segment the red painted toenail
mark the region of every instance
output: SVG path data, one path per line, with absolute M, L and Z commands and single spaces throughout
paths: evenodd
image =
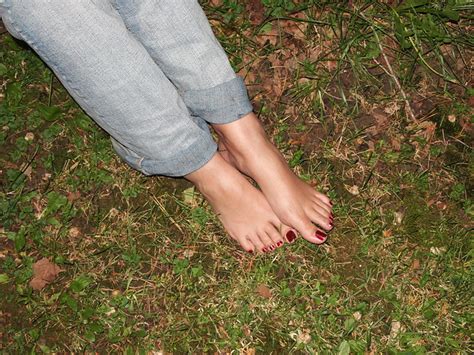
M 332 207 L 333 204 L 331 200 L 329 200 L 329 203 Z
M 283 242 L 282 241 L 278 241 L 276 245 L 277 247 L 281 247 L 283 244 Z
M 334 228 L 334 225 L 332 221 L 330 221 L 329 224 L 330 228 Z
M 268 253 L 268 250 L 265 246 L 263 249 L 262 247 L 262 252 L 266 253 L 267 251 Z
M 276 249 L 274 245 L 272 245 L 268 248 L 272 251 Z
M 253 254 L 253 250 L 248 250 L 248 253 Z
M 322 241 L 324 241 L 326 238 L 326 234 L 323 232 L 319 230 L 318 231 L 317 230 L 315 234 L 316 238 L 317 238 Z
M 296 235 L 294 231 L 291 230 L 287 232 L 286 235 L 287 240 L 291 243 L 296 239 Z

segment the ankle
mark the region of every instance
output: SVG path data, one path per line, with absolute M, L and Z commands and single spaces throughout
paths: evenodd
M 234 187 L 236 180 L 235 181 L 237 171 L 229 165 L 219 153 L 216 153 L 211 159 L 211 160 L 202 167 L 195 171 L 185 176 L 186 179 L 193 183 L 196 187 L 204 196 L 208 197 L 224 193 Z
M 184 176 L 184 178 L 188 180 L 192 183 L 198 188 L 208 181 L 213 176 L 215 176 L 218 170 L 221 163 L 222 158 L 219 153 L 215 153 L 211 159 L 204 165 L 198 169 Z
M 263 146 L 269 142 L 266 136 L 266 134 L 260 122 L 253 112 L 229 124 L 214 125 L 212 126 L 221 140 L 227 148 L 234 154 L 246 155 L 247 154 L 255 153 L 255 146 Z

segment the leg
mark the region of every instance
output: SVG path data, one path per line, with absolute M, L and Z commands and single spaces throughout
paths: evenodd
M 216 146 L 206 126 L 199 120 L 193 120 L 175 88 L 152 59 L 146 50 L 127 29 L 115 9 L 105 0 L 76 0 L 72 1 L 56 0 L 41 3 L 31 0 L 12 0 L 8 2 L 6 17 L 18 36 L 29 43 L 54 71 L 71 94 L 93 119 L 112 135 L 117 150 L 129 164 L 149 175 L 158 174 L 176 176 L 186 176 L 200 188 L 213 206 L 232 237 L 248 250 L 262 249 L 272 244 L 269 235 L 278 234 L 277 226 L 281 224 L 261 193 L 240 176 L 236 176 L 225 161 L 216 152 Z
M 216 147 L 206 127 L 190 119 L 188 111 L 176 90 L 140 43 L 127 30 L 121 18 L 106 0 L 88 1 L 84 0 L 72 1 L 51 0 L 47 3 L 28 0 L 23 1 L 9 0 L 7 4 L 6 18 L 13 29 L 44 59 L 77 102 L 97 123 L 113 137 L 114 147 L 118 148 L 120 155 L 129 163 L 146 174 L 158 174 L 174 176 L 182 176 L 203 166 L 215 153 Z
M 187 0 L 177 3 L 172 0 L 163 0 L 159 2 L 148 0 L 134 1 L 114 0 L 128 27 L 144 45 L 166 74 L 181 91 L 186 104 L 193 114 L 212 124 L 221 139 L 221 146 L 226 149 L 225 157 L 243 172 L 256 180 L 273 209 L 284 223 L 297 229 L 308 240 L 318 244 L 326 241 L 326 234 L 315 226 L 314 223 L 327 230 L 332 229 L 332 209 L 327 197 L 319 193 L 296 177 L 275 147 L 271 144 L 256 117 L 251 111 L 244 85 L 235 75 L 224 52 L 214 36 L 204 14 L 196 1 Z M 179 37 L 174 36 L 179 31 Z M 291 232 L 286 226 L 286 232 Z
M 213 123 L 229 123 L 252 111 L 252 107 L 249 101 L 244 83 L 241 78 L 237 77 L 230 65 L 227 56 L 214 35 L 204 13 L 196 0 L 184 0 L 180 1 L 170 0 L 111 0 L 121 15 L 128 28 L 144 46 L 151 56 L 177 88 L 190 112 L 202 120 Z

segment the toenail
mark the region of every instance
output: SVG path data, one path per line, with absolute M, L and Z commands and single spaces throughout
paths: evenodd
M 296 239 L 296 235 L 294 231 L 291 230 L 287 232 L 286 235 L 287 240 L 291 243 Z
M 268 253 L 268 250 L 265 246 L 263 249 L 262 247 L 262 252 L 266 253 L 267 251 Z
M 330 221 L 329 224 L 330 228 L 334 228 L 334 225 L 332 221 Z
M 281 247 L 283 244 L 283 242 L 282 241 L 278 241 L 276 245 L 277 247 Z
M 315 234 L 316 238 L 317 238 L 322 241 L 324 241 L 326 238 L 326 234 L 323 232 L 319 230 L 318 231 L 317 230 Z
M 248 250 L 247 249 L 248 253 L 252 254 L 253 252 L 253 250 Z
M 332 207 L 333 204 L 331 200 L 329 200 L 329 203 Z
M 270 245 L 269 247 L 270 251 L 271 251 L 275 250 L 275 246 L 274 245 Z

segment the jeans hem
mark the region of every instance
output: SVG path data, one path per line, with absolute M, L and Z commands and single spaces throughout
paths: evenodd
M 217 150 L 217 145 L 211 138 L 198 140 L 182 151 L 177 152 L 173 157 L 162 160 L 141 156 L 123 145 L 111 137 L 113 148 L 123 161 L 136 170 L 148 176 L 159 175 L 173 177 L 182 177 L 191 173 L 197 170 L 203 166 L 213 157 Z
M 186 105 L 192 114 L 201 118 L 209 123 L 216 124 L 224 124 L 229 123 L 241 118 L 254 110 L 249 100 L 245 84 L 242 78 L 237 76 L 229 81 L 208 89 L 188 90 L 180 93 Z

